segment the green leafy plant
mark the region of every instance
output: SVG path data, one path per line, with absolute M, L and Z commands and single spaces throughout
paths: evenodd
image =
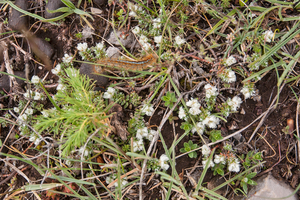
M 162 100 L 166 102 L 165 103 L 164 105 L 167 107 L 172 108 L 174 104 L 177 100 L 175 94 L 175 93 L 168 91 L 165 96 L 162 97 Z
M 198 148 L 198 145 L 197 144 L 193 144 L 193 143 L 190 139 L 188 143 L 186 141 L 184 144 L 184 148 L 181 148 L 180 151 L 181 152 L 183 153 L 188 152 L 197 148 Z M 195 158 L 197 157 L 197 153 L 194 151 L 195 152 L 191 152 L 187 155 L 191 158 Z
M 221 131 L 219 130 L 213 130 L 207 133 L 209 136 L 210 134 L 209 139 L 213 142 L 215 142 L 224 138 L 222 136 L 221 134 Z
M 106 133 L 108 129 L 108 118 L 106 114 L 110 107 L 106 107 L 101 95 L 93 91 L 94 84 L 90 84 L 90 79 L 85 76 L 79 74 L 79 71 L 71 68 L 65 69 L 66 75 L 61 77 L 62 83 L 61 89 L 55 96 L 55 101 L 57 102 L 56 109 L 45 110 L 48 114 L 48 116 L 40 115 L 35 119 L 39 122 L 34 126 L 40 133 L 46 130 L 50 133 L 54 133 L 54 136 L 58 136 L 65 142 L 61 145 L 63 150 L 62 155 L 66 156 L 73 150 L 82 146 L 86 143 L 87 139 L 95 130 L 99 130 L 100 137 Z M 63 134 L 63 137 L 59 136 Z
M 257 173 L 256 172 L 252 172 L 250 173 L 245 175 L 239 178 L 240 182 L 241 180 L 240 185 L 243 189 L 246 194 L 248 193 L 248 185 L 257 185 L 257 183 L 251 179 L 255 177 Z

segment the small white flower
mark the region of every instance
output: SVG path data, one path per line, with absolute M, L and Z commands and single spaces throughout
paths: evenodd
M 86 148 L 85 150 L 83 145 L 82 147 L 79 148 L 78 153 L 79 155 L 83 154 L 84 157 L 87 157 L 89 154 L 89 152 Z
M 59 64 L 57 64 L 55 68 L 51 70 L 52 73 L 56 75 L 58 75 L 61 71 L 61 65 Z
M 137 15 L 134 11 L 130 11 L 129 14 L 130 17 L 136 17 Z
M 147 42 L 147 43 L 142 44 L 143 49 L 146 51 L 147 51 L 152 47 L 150 43 Z
M 142 111 L 141 109 L 142 113 L 144 113 L 148 116 L 152 116 L 154 111 L 154 107 L 153 109 L 152 105 L 145 104 L 144 106 L 143 104 Z
M 201 106 L 197 99 L 194 99 L 192 98 L 185 104 L 190 107 L 199 108 Z
M 202 164 L 204 168 L 205 167 L 208 160 L 206 159 L 208 158 L 204 158 L 207 160 L 202 160 Z M 209 164 L 208 169 L 210 167 L 214 167 L 214 162 L 211 160 Z
M 64 54 L 64 57 L 62 59 L 63 62 L 67 64 L 71 62 L 73 58 L 71 58 L 73 57 L 67 54 Z
M 77 49 L 82 52 L 86 51 L 88 47 L 87 43 L 85 41 L 84 43 L 80 43 L 77 45 Z
M 59 90 L 64 91 L 66 88 L 63 84 L 59 83 L 56 89 Z
M 31 82 L 35 84 L 38 84 L 40 80 L 41 79 L 37 76 L 36 75 L 32 76 Z
M 185 104 L 190 107 L 192 108 L 189 109 L 189 113 L 193 115 L 197 115 L 201 113 L 200 106 L 201 106 L 197 99 L 191 99 Z
M 153 19 L 153 28 L 155 29 L 159 29 L 161 26 L 161 19 L 160 18 L 157 18 Z
M 182 106 L 179 108 L 179 113 L 178 117 L 181 119 L 187 120 L 187 117 L 184 110 Z
M 108 87 L 107 91 L 104 93 L 103 98 L 107 99 L 111 99 L 114 95 L 115 91 L 115 89 L 111 87 Z
M 240 166 L 239 162 L 237 158 L 231 158 L 229 162 L 228 160 L 229 165 L 228 163 L 228 170 L 232 172 L 239 172 L 240 170 Z
M 106 179 L 106 183 L 109 185 L 112 181 L 113 183 L 113 180 L 111 176 L 107 176 Z
M 34 142 L 34 143 L 36 146 L 40 143 L 41 139 L 36 136 L 37 135 L 32 134 L 29 139 L 29 141 Z
M 237 110 L 240 106 L 241 102 L 242 104 L 242 99 L 240 97 L 236 96 L 231 99 L 233 100 L 229 99 L 228 104 L 231 108 L 232 111 L 237 111 Z
M 136 25 L 132 31 L 134 34 L 139 34 L 140 32 L 140 28 L 137 26 Z
M 193 127 L 192 132 L 193 133 L 197 132 L 202 135 L 204 131 L 205 127 L 203 123 L 202 122 L 198 122 L 196 125 L 196 127 Z
M 24 97 L 26 98 L 30 98 L 30 95 L 31 97 L 33 92 L 31 90 L 27 90 L 25 94 L 24 92 Z
M 155 36 L 154 38 L 154 42 L 158 44 L 159 47 L 159 45 L 162 41 L 162 36 L 161 35 L 159 36 Z
M 33 109 L 31 108 L 27 108 L 25 111 L 26 114 L 28 115 L 32 115 L 33 113 Z
M 218 164 L 219 163 L 225 164 L 226 163 L 225 156 L 221 155 L 215 155 L 214 163 Z
M 269 30 L 268 30 L 263 33 L 264 37 L 264 40 L 267 42 L 272 42 L 273 37 L 274 35 L 273 31 Z
M 49 118 L 49 112 L 47 110 L 43 110 L 42 112 L 41 110 L 42 115 L 47 118 L 48 116 Z
M 34 100 L 40 100 L 42 97 L 41 93 L 37 92 L 35 92 Z
M 206 92 L 206 98 L 211 98 L 213 95 L 214 97 L 218 95 L 218 92 L 216 87 L 209 84 L 206 84 L 204 88 L 205 88 Z
M 18 117 L 18 120 L 22 122 L 22 121 L 26 121 L 27 119 L 27 115 L 26 114 L 22 114 L 22 115 Z
M 137 130 L 137 136 L 135 136 L 139 139 L 143 139 L 141 138 L 146 137 L 148 136 L 148 131 L 147 127 L 143 127 L 145 128 L 141 128 Z
M 184 38 L 183 40 L 180 36 L 176 36 L 175 39 L 175 43 L 179 46 L 180 46 L 186 42 Z
M 211 151 L 210 147 L 206 145 L 203 145 L 202 148 L 202 154 L 207 157 L 210 153 Z
M 17 107 L 14 107 L 14 112 L 19 113 L 20 111 L 21 110 Z
M 125 180 L 123 178 L 121 181 L 121 188 L 122 188 L 126 187 L 124 186 L 129 182 Z M 114 185 L 117 189 L 118 186 L 118 181 L 114 183 Z
M 193 115 L 197 115 L 201 113 L 201 110 L 199 108 L 193 107 L 189 109 L 189 113 Z
M 148 39 L 145 35 L 141 35 L 139 41 L 142 45 L 143 45 L 147 43 L 148 43 Z
M 255 95 L 256 93 L 253 87 L 252 89 L 251 86 L 249 84 L 245 84 L 241 91 L 242 94 L 244 95 L 245 99 L 251 98 L 250 97 Z
M 160 164 L 161 169 L 166 170 L 168 170 L 169 166 L 167 163 L 167 161 L 170 159 L 164 154 L 163 153 L 160 157 L 159 162 L 159 166 Z
M 228 69 L 223 70 L 223 71 L 220 75 L 221 78 L 224 82 L 231 83 L 236 81 L 236 76 L 234 71 L 230 68 Z
M 104 44 L 105 43 L 101 42 L 96 44 L 96 49 L 98 50 L 100 50 L 104 49 Z
M 152 141 L 154 137 L 157 132 L 158 131 L 152 130 L 150 130 L 150 131 L 146 137 L 149 141 Z
M 133 144 L 133 151 L 135 152 L 144 150 L 143 149 L 143 140 L 136 140 L 138 141 L 134 141 Z
M 232 56 L 231 56 L 228 58 L 227 59 L 225 62 L 226 65 L 229 66 L 236 63 L 237 62 L 235 58 Z
M 217 128 L 217 126 L 219 123 L 219 118 L 217 118 L 217 117 L 213 115 L 210 115 L 203 120 L 203 124 L 209 127 L 210 128 Z

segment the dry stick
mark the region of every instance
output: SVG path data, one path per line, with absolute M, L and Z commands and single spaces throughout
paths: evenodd
M 300 144 L 299 137 L 300 139 L 299 128 L 298 118 L 299 112 L 299 96 L 297 102 L 296 118 L 296 130 L 298 139 L 297 143 L 298 149 L 298 162 L 300 162 Z
M 271 111 L 272 108 L 273 110 L 274 106 L 273 106 L 277 99 L 277 98 L 280 94 L 282 90 L 285 85 L 285 83 L 283 84 L 282 85 L 279 92 L 274 98 L 271 104 L 268 109 L 265 113 L 259 124 L 257 125 L 256 129 L 255 129 L 247 143 L 249 144 L 250 142 L 251 141 L 258 130 L 263 124 L 266 118 Z

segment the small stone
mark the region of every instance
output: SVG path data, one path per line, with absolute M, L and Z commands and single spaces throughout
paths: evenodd
M 247 200 L 259 200 L 263 199 L 262 197 L 269 199 L 275 198 L 280 199 L 287 196 L 291 195 L 294 191 L 291 187 L 282 181 L 280 181 L 276 179 L 270 174 L 269 175 L 262 177 L 260 177 L 257 181 L 256 179 L 257 184 L 258 185 L 254 187 L 249 191 Z M 298 199 L 296 194 L 284 199 L 287 200 L 296 200 Z
M 112 31 L 109 36 L 108 42 L 112 43 L 113 45 L 120 46 L 120 41 L 121 43 L 121 44 L 127 48 L 130 48 L 133 44 L 135 39 L 132 33 L 131 32 L 127 34 L 121 31 L 117 31 L 116 30 L 116 35 L 115 33 L 114 31 Z M 117 35 L 118 36 L 118 40 L 116 36 Z
M 108 47 L 108 49 L 106 51 L 107 57 L 110 58 L 119 58 L 120 56 L 120 50 L 118 48 L 114 47 Z
M 14 30 L 20 31 L 25 30 L 27 30 L 29 23 L 28 16 L 14 9 L 11 9 L 9 15 L 9 27 Z M 27 11 L 29 1 L 19 0 L 15 0 L 15 5 L 24 10 Z
M 57 17 L 62 14 L 61 12 L 53 13 L 48 12 L 48 10 L 55 10 L 61 7 L 65 7 L 65 6 L 62 2 L 61 0 L 48 0 L 48 3 L 46 5 L 45 17 L 46 19 L 53 18 Z
M 80 73 L 88 76 L 89 78 L 94 80 L 95 82 L 96 80 L 96 86 L 103 87 L 105 88 L 107 86 L 109 79 L 106 77 L 100 75 L 105 73 L 105 71 L 101 68 L 103 67 L 99 66 L 95 67 L 95 65 L 91 65 L 89 64 L 83 63 L 80 68 Z

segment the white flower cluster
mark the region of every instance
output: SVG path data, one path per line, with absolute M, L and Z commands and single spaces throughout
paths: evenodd
M 205 145 L 203 145 L 202 148 L 202 153 L 203 157 L 202 164 L 204 168 L 206 164 L 207 164 L 209 155 L 211 152 L 211 150 L 209 146 Z M 208 166 L 209 167 L 214 167 L 214 162 L 211 160 Z
M 108 87 L 107 91 L 104 93 L 103 98 L 107 99 L 111 99 L 114 95 L 116 90 L 113 88 L 112 87 Z
M 160 29 L 161 27 L 161 19 L 160 18 L 157 18 L 153 19 L 153 28 L 156 29 Z
M 251 97 L 251 96 L 255 96 L 256 94 L 254 86 L 254 83 L 253 85 L 250 83 L 246 83 L 242 89 L 241 92 L 244 96 L 246 100 L 247 99 Z
M 187 117 L 185 112 L 182 106 L 179 108 L 178 118 L 179 117 L 181 119 L 187 120 Z
M 263 33 L 264 39 L 266 42 L 272 42 L 273 37 L 274 35 L 273 31 L 269 30 L 268 30 Z
M 55 68 L 51 70 L 52 73 L 56 75 L 58 75 L 61 71 L 61 64 L 57 64 Z
M 170 159 L 164 154 L 163 153 L 160 157 L 159 162 L 159 166 L 160 164 L 161 169 L 166 170 L 168 170 L 169 166 L 167 163 L 167 161 Z
M 137 12 L 143 11 L 142 10 L 142 8 L 137 5 L 134 4 L 130 2 L 128 2 L 128 8 L 130 9 L 129 16 L 133 17 L 137 17 Z
M 144 143 L 143 142 L 143 138 L 145 138 L 149 140 L 150 141 L 152 141 L 154 137 L 154 136 L 156 133 L 156 131 L 151 129 L 152 130 L 148 130 L 147 126 L 142 128 L 138 129 L 136 135 L 137 140 L 133 142 L 133 151 L 135 152 L 143 150 Z
M 237 62 L 235 58 L 232 56 L 230 56 L 230 57 L 226 59 L 225 64 L 228 66 L 235 64 Z
M 211 160 L 208 167 L 214 167 L 215 164 L 219 164 L 220 163 L 224 165 L 225 165 L 227 161 L 228 168 L 228 171 L 233 172 L 239 172 L 240 170 L 240 163 L 239 161 L 234 155 L 230 154 L 229 158 L 227 160 L 225 155 L 221 153 L 220 155 L 215 155 L 214 160 Z M 211 149 L 206 145 L 203 145 L 202 150 L 203 158 L 202 163 L 203 167 L 205 166 L 208 160 L 209 154 L 211 153 Z
M 40 80 L 41 79 L 37 76 L 36 75 L 32 76 L 31 82 L 34 84 L 38 84 Z
M 206 92 L 206 98 L 208 98 L 208 99 L 212 97 L 216 97 L 218 94 L 217 88 L 216 87 L 209 84 L 206 84 L 204 88 L 205 88 Z
M 152 105 L 144 104 L 141 110 L 141 112 L 147 115 L 148 116 L 152 116 L 154 112 L 154 109 Z
M 112 174 L 114 175 L 108 176 L 106 178 L 106 182 L 108 185 L 114 181 L 117 177 L 117 176 L 116 174 Z M 128 184 L 128 180 L 127 182 L 126 178 L 124 178 L 120 181 L 121 183 L 121 189 L 125 187 L 126 184 Z M 117 189 L 118 185 L 118 181 L 117 180 L 114 184 L 114 185 Z
M 78 153 L 81 157 L 81 155 L 82 153 L 84 157 L 87 157 L 90 153 L 88 149 L 84 149 L 84 146 L 83 146 L 79 148 Z
M 82 43 L 77 44 L 77 50 L 81 52 L 85 52 L 87 50 L 88 46 L 86 42 Z
M 36 146 L 40 144 L 39 143 L 41 142 L 41 140 L 37 135 L 33 134 L 31 134 L 29 140 L 29 141 L 33 142 Z
M 140 44 L 142 45 L 143 49 L 147 51 L 148 50 L 151 48 L 151 44 L 148 42 L 148 38 L 144 35 L 141 35 L 139 39 Z
M 34 92 L 31 90 L 27 90 L 26 93 L 23 94 L 25 98 L 30 98 L 30 96 L 33 97 L 34 100 L 43 100 L 43 94 L 38 92 Z
M 232 83 L 236 81 L 236 76 L 234 71 L 230 68 L 228 69 L 224 69 L 219 75 L 219 76 L 222 80 L 223 81 L 227 83 Z
M 190 106 L 189 113 L 192 115 L 197 115 L 201 113 L 200 106 L 201 106 L 197 99 L 195 99 L 191 98 L 186 104 L 189 108 Z
M 203 134 L 205 129 L 205 124 L 204 126 L 203 122 L 198 122 L 197 124 L 196 122 L 196 127 L 193 127 L 191 131 L 192 131 L 192 133 L 198 132 L 198 133 L 202 135 Z
M 228 170 L 232 172 L 239 172 L 240 170 L 240 164 L 239 160 L 235 157 L 231 157 L 227 160 L 228 164 Z
M 225 165 L 226 163 L 226 157 L 222 154 L 218 155 L 215 155 L 214 163 L 217 164 L 221 163 L 221 164 Z
M 217 128 L 217 124 L 218 125 L 220 121 L 219 118 L 214 115 L 209 115 L 203 120 L 203 124 L 209 127 L 210 128 L 215 129 L 213 128 Z
M 73 58 L 73 57 L 67 54 L 64 54 L 64 57 L 62 59 L 63 62 L 67 64 L 70 64 Z
M 227 101 L 227 102 L 231 109 L 231 111 L 237 111 L 237 110 L 240 106 L 242 102 L 242 99 L 240 97 L 236 96 L 235 96 L 231 99 L 230 97 Z
M 175 44 L 180 47 L 182 45 L 186 42 L 184 38 L 183 40 L 180 36 L 176 36 L 175 39 Z

